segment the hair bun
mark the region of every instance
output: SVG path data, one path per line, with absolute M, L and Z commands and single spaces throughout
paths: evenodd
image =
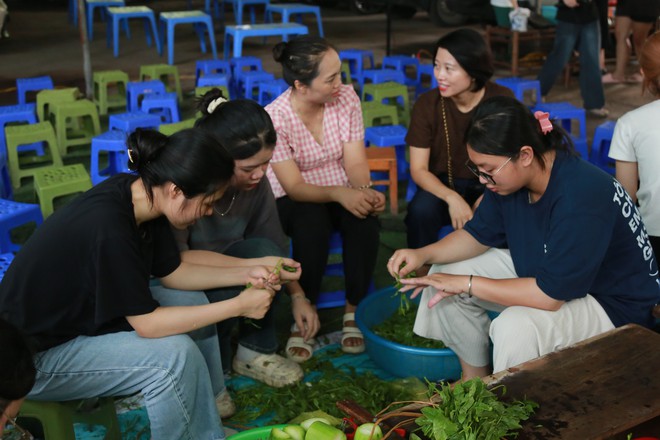
M 128 169 L 139 172 L 145 165 L 155 158 L 166 145 L 168 138 L 166 135 L 154 130 L 148 130 L 138 129 L 127 138 Z
M 276 62 L 281 63 L 284 61 L 285 53 L 288 43 L 286 42 L 279 42 L 272 48 L 273 58 Z

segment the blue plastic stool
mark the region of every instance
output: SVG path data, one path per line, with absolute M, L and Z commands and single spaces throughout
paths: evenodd
M 608 157 L 611 141 L 613 137 L 616 121 L 606 121 L 598 126 L 595 130 L 589 160 L 592 163 L 596 165 L 605 171 L 613 175 L 615 174 L 615 161 Z
M 39 76 L 41 77 L 21 78 L 16 79 L 17 101 L 19 105 L 27 103 L 27 92 L 32 91 L 36 92 L 41 90 L 54 88 L 53 82 L 50 76 Z
M 21 203 L 8 200 L 0 199 L 0 253 L 17 252 L 20 250 L 21 246 L 12 242 L 10 235 L 10 230 L 27 223 L 34 222 L 38 227 L 43 221 L 40 205 L 34 204 Z
M 238 26 L 243 24 L 243 11 L 244 7 L 249 6 L 250 18 L 251 24 L 255 25 L 256 21 L 255 6 L 260 5 L 268 6 L 271 0 L 232 0 L 233 9 L 234 9 L 235 22 Z
M 196 61 L 196 85 L 199 86 L 199 81 L 200 77 L 213 74 L 222 74 L 226 75 L 229 80 L 231 80 L 231 65 L 230 61 L 213 59 L 211 60 L 200 60 Z
M 351 77 L 361 83 L 362 74 L 366 67 L 364 61 L 365 57 L 369 62 L 368 69 L 373 69 L 375 66 L 373 51 L 361 49 L 347 49 L 339 51 L 340 60 L 348 62 L 351 75 Z
M 6 160 L 7 155 L 6 151 L 5 126 L 11 123 L 22 123 L 33 124 L 38 122 L 36 114 L 36 107 L 34 103 L 23 104 L 8 106 L 0 106 L 0 156 Z M 18 146 L 18 151 L 22 153 L 28 151 L 33 151 L 39 156 L 45 155 L 42 142 L 31 144 Z
M 160 15 L 160 21 L 163 27 L 161 34 L 161 38 L 165 39 L 165 33 L 167 37 L 168 59 L 168 64 L 174 64 L 174 40 L 175 26 L 178 24 L 192 24 L 200 40 L 201 52 L 206 53 L 206 45 L 204 39 L 204 30 L 206 30 L 211 47 L 213 58 L 217 58 L 217 52 L 213 24 L 211 15 L 201 11 L 178 11 L 176 12 L 162 12 Z
M 409 164 L 406 158 L 406 146 L 405 137 L 407 133 L 407 129 L 401 125 L 386 125 L 382 126 L 376 126 L 365 128 L 365 142 L 369 145 L 381 147 L 394 146 L 396 151 L 397 161 L 397 172 L 399 180 L 405 180 L 409 179 Z
M 416 97 L 429 90 L 438 88 L 438 84 L 434 72 L 434 66 L 431 64 L 420 63 L 418 68 L 417 75 Z M 429 77 L 429 87 L 424 86 L 425 81 L 425 77 Z
M 125 6 L 125 0 L 85 0 L 86 11 L 87 19 L 87 25 L 88 37 L 90 41 L 93 40 L 93 34 L 94 16 L 94 12 L 96 8 L 102 8 L 101 11 L 103 17 L 106 7 L 121 7 Z
M 196 85 L 196 87 L 212 87 L 223 86 L 229 88 L 230 86 L 230 76 L 226 74 L 216 73 L 218 74 L 207 74 L 198 78 Z
M 405 74 L 402 71 L 390 69 L 365 69 L 362 73 L 358 80 L 360 90 L 362 90 L 367 79 L 368 81 L 375 84 L 387 82 L 396 82 L 405 86 L 406 80 Z
M 382 68 L 391 68 L 399 71 L 403 73 L 405 77 L 405 85 L 417 87 L 418 82 L 418 77 L 419 61 L 415 56 L 397 55 L 384 56 L 381 64 Z M 407 70 L 409 66 L 414 67 L 414 77 L 410 78 L 407 74 Z
M 111 7 L 107 8 L 108 15 L 106 31 L 106 44 L 109 48 L 112 41 L 113 47 L 113 51 L 114 57 L 118 57 L 119 53 L 119 26 L 120 22 L 124 22 L 126 28 L 128 29 L 127 20 L 131 18 L 138 18 L 144 20 L 145 31 L 147 44 L 150 48 L 153 37 L 159 55 L 162 55 L 162 48 L 160 39 L 158 33 L 155 17 L 153 10 L 145 6 L 131 6 L 127 7 Z M 149 32 L 151 26 L 151 35 Z
M 586 113 L 584 109 L 575 106 L 568 102 L 555 102 L 551 103 L 540 103 L 532 108 L 532 112 L 541 111 L 549 113 L 551 119 L 555 119 L 559 121 L 564 129 L 570 134 L 575 144 L 576 149 L 586 161 L 589 157 L 588 152 L 588 148 L 586 134 Z M 579 128 L 579 133 L 572 133 L 572 121 L 577 121 Z
M 144 128 L 157 130 L 161 123 L 162 122 L 160 116 L 139 111 L 137 112 L 130 112 L 118 114 L 113 114 L 109 116 L 108 130 L 119 130 L 123 132 L 127 135 L 130 134 L 139 128 Z
M 286 23 L 290 21 L 291 16 L 296 17 L 298 23 L 302 24 L 302 14 L 314 14 L 316 17 L 319 35 L 322 39 L 324 36 L 321 14 L 321 10 L 320 6 L 311 5 L 299 3 L 293 3 L 281 4 L 268 4 L 265 10 L 266 20 L 267 24 L 273 22 L 273 13 L 280 14 L 282 17 L 282 22 Z M 285 36 L 284 41 L 288 41 L 288 37 Z
M 533 94 L 534 100 L 533 105 L 537 105 L 541 103 L 541 94 L 540 81 L 533 79 L 527 79 L 516 77 L 509 77 L 505 78 L 500 78 L 495 80 L 496 83 L 508 88 L 513 91 L 515 96 L 519 101 L 524 103 L 525 93 L 526 91 L 531 90 Z
M 243 96 L 247 99 L 251 99 L 258 100 L 258 88 L 260 82 L 271 81 L 275 79 L 274 75 L 271 73 L 263 71 L 256 71 L 252 72 L 244 72 L 239 78 L 240 81 L 237 86 L 243 91 Z
M 271 81 L 264 81 L 259 83 L 259 92 L 258 101 L 260 105 L 265 106 L 269 104 L 285 91 L 289 88 L 289 86 L 284 79 L 275 79 Z
M 177 94 L 174 92 L 161 94 L 146 94 L 141 103 L 141 111 L 146 113 L 159 115 L 162 123 L 174 123 L 180 121 L 180 117 Z
M 126 143 L 127 134 L 119 130 L 110 130 L 102 134 L 93 138 L 91 145 L 91 156 L 90 177 L 94 186 L 111 176 L 123 172 L 131 172 L 128 168 L 127 148 Z M 102 152 L 107 153 L 108 159 L 108 166 L 101 170 L 99 164 L 99 159 Z
M 150 80 L 148 81 L 128 82 L 126 87 L 127 99 L 127 112 L 137 112 L 140 108 L 140 100 L 145 95 L 154 93 L 159 94 L 166 94 L 166 89 L 165 84 L 159 80 Z
M 265 37 L 272 36 L 278 36 L 284 39 L 288 36 L 293 35 L 304 35 L 308 34 L 308 30 L 307 26 L 295 23 L 287 23 L 269 24 L 243 25 L 229 25 L 225 27 L 224 52 L 224 59 L 231 59 L 231 57 L 240 57 L 242 54 L 243 39 L 250 37 L 264 37 L 265 43 Z
M 3 254 L 0 254 L 0 281 L 1 281 L 13 260 L 14 258 L 14 254 L 12 253 L 7 253 Z

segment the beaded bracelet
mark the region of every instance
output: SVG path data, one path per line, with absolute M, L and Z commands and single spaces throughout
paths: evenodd
M 373 186 L 373 182 L 371 181 L 369 181 L 369 183 L 365 185 L 362 185 L 358 187 L 356 188 L 360 190 L 372 188 Z

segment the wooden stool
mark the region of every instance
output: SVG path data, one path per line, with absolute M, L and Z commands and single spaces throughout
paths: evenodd
M 82 164 L 76 164 L 58 167 L 51 167 L 40 169 L 34 172 L 34 188 L 40 203 L 44 219 L 54 212 L 54 199 L 58 197 L 86 191 L 92 187 L 92 183 L 90 177 L 85 168 Z
M 389 180 L 379 180 L 373 181 L 374 186 L 385 185 L 389 185 L 390 207 L 390 212 L 395 216 L 398 212 L 398 188 L 397 165 L 396 152 L 394 147 L 373 147 L 366 148 L 368 165 L 371 172 L 382 171 L 389 172 Z

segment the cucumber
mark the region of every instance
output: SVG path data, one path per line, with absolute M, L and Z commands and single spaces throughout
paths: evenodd
M 316 421 L 310 425 L 307 431 L 305 436 L 305 440 L 347 440 L 346 435 L 340 430 L 332 426 L 321 421 Z

